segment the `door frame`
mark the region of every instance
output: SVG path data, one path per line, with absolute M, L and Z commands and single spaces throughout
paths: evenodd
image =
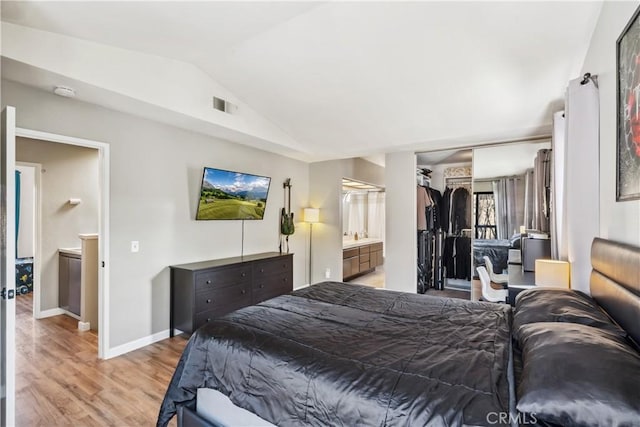
M 98 355 L 99 359 L 105 359 L 108 353 L 109 348 L 109 269 L 110 265 L 109 254 L 109 228 L 110 160 L 110 147 L 107 143 L 86 139 L 39 131 L 16 127 L 16 137 L 26 138 L 44 141 L 97 149 L 99 153 L 99 219 L 98 232 L 99 236 L 98 253 L 99 260 L 101 267 L 98 273 L 98 308 L 99 312 L 98 321 Z M 37 224 L 37 240 L 41 241 L 41 228 Z M 37 244 L 38 250 L 41 245 Z
M 4 249 L 0 263 L 4 264 L 5 269 L 1 272 L 4 285 L 7 295 L 1 302 L 3 306 L 0 312 L 2 326 L 0 344 L 0 378 L 0 424 L 11 426 L 15 424 L 15 397 L 16 393 L 15 370 L 15 321 L 16 315 L 15 278 L 15 166 L 16 108 L 8 105 L 1 111 L 4 121 L 1 131 L 2 142 L 0 152 L 2 191 L 4 196 L 2 212 L 3 216 L 2 233 L 4 237 L 0 243 Z

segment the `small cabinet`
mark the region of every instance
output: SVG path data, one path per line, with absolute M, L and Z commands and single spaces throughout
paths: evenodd
M 383 242 L 378 242 L 380 243 L 375 243 L 371 245 L 370 250 L 370 258 L 371 268 L 374 268 L 383 264 Z
M 345 249 L 343 249 L 343 280 L 346 280 L 352 277 L 372 271 L 378 266 L 383 265 L 383 258 L 382 254 L 383 250 L 383 242 L 377 242 L 369 244 L 364 243 L 356 247 Z
M 59 252 L 59 307 L 73 314 L 80 316 L 81 312 L 81 255 L 69 252 Z

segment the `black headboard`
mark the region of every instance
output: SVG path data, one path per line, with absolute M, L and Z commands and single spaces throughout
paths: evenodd
M 624 328 L 637 344 L 640 344 L 640 248 L 625 244 L 595 237 L 591 249 L 591 258 L 592 270 L 590 280 L 590 287 L 591 295 L 607 312 L 618 324 Z

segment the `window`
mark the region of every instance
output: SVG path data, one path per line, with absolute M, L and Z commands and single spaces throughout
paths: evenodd
M 475 192 L 474 195 L 475 221 L 475 238 L 480 239 L 496 239 L 497 233 L 495 213 L 495 200 L 492 192 Z

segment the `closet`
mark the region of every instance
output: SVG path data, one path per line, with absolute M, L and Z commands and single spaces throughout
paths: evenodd
M 446 236 L 442 255 L 446 278 L 467 281 L 471 281 L 471 248 L 472 212 L 472 179 L 469 171 L 463 170 L 464 176 L 445 177 L 445 190 L 443 195 L 445 211 L 448 215 L 448 222 L 444 231 Z M 466 288 L 465 284 L 460 285 Z
M 471 163 L 455 164 L 432 163 L 432 165 L 416 169 L 417 191 L 417 291 L 422 294 L 431 288 L 439 290 L 449 287 L 466 290 L 470 288 L 471 270 L 472 188 Z M 465 159 L 470 159 L 470 150 L 464 150 Z

